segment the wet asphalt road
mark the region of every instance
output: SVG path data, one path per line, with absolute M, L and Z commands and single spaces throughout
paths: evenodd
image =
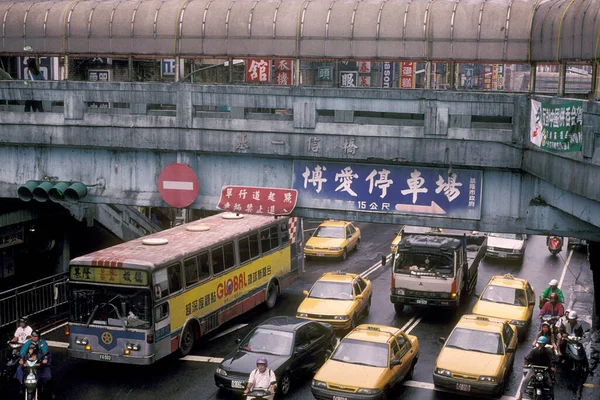
M 107 400 L 112 399 L 235 399 L 236 397 L 219 391 L 214 384 L 213 374 L 217 364 L 197 361 L 183 361 L 173 358 L 165 359 L 147 367 L 107 364 L 68 359 L 63 348 L 53 348 L 53 371 L 57 399 Z M 432 370 L 441 346 L 437 341 L 440 336 L 447 337 L 460 316 L 471 311 L 476 299 L 471 297 L 456 313 L 443 313 L 436 309 L 418 310 L 407 306 L 402 315 L 396 315 L 389 300 L 390 272 L 389 264 L 369 274 L 374 288 L 373 304 L 367 322 L 404 327 L 420 339 L 421 353 L 414 375 L 414 380 L 399 389 L 393 398 L 419 399 L 457 399 L 463 396 L 432 390 Z M 344 262 L 332 261 L 307 261 L 305 275 L 285 292 L 274 309 L 268 312 L 261 307 L 232 321 L 218 331 L 213 336 L 233 327 L 249 324 L 223 336 L 206 338 L 194 351 L 195 356 L 224 357 L 235 348 L 235 339 L 243 337 L 255 325 L 272 316 L 279 315 L 293 315 L 303 298 L 302 291 L 307 290 L 324 271 L 339 270 L 358 273 L 365 271 L 389 253 L 389 245 L 398 227 L 392 225 L 358 224 L 362 232 L 361 248 Z M 592 299 L 591 272 L 584 253 L 575 251 L 569 260 L 568 268 L 564 268 L 571 252 L 565 248 L 557 257 L 552 257 L 545 247 L 545 237 L 529 237 L 525 258 L 523 264 L 484 259 L 480 266 L 477 292 L 481 291 L 491 276 L 509 273 L 528 279 L 538 296 L 552 278 L 559 279 L 565 269 L 562 287 L 566 298 L 565 305 L 576 310 L 585 322 L 584 328 L 589 327 Z M 505 393 L 505 398 L 514 397 L 521 382 L 523 358 L 530 348 L 538 325 L 535 321 L 525 340 L 521 341 L 515 357 L 515 366 Z M 557 400 L 579 398 L 577 390 L 569 387 L 567 375 L 559 370 L 555 392 Z M 289 395 L 289 399 L 311 399 L 310 380 L 296 383 Z M 59 330 L 47 335 L 47 340 L 66 341 Z M 7 394 L 9 399 L 14 396 L 16 387 L 12 387 Z

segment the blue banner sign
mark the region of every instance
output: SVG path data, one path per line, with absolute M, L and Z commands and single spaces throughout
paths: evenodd
M 481 201 L 483 173 L 479 170 L 448 169 L 406 166 L 392 166 L 357 164 L 349 164 L 295 160 L 294 165 L 294 189 L 298 190 L 297 207 L 400 214 L 422 214 L 448 218 L 481 219 Z

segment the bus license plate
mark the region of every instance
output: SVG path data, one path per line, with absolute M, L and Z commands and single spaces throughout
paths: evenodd
M 244 389 L 243 382 L 241 381 L 235 381 L 235 380 L 231 382 L 231 387 L 237 389 Z
M 112 356 L 108 354 L 100 354 L 99 357 L 100 360 L 109 361 L 113 360 L 112 359 Z
M 427 305 L 427 300 L 421 299 L 416 299 L 415 303 L 417 304 L 426 305 Z
M 456 384 L 456 389 L 461 391 L 465 391 L 470 392 L 471 390 L 471 385 L 467 384 L 459 383 Z

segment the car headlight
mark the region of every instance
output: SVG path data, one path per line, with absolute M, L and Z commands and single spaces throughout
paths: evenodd
M 327 388 L 327 384 L 325 382 L 312 379 L 312 385 L 313 387 L 322 388 Z
M 223 369 L 219 367 L 216 368 L 216 373 L 219 375 L 226 376 L 228 375 L 226 371 Z
M 372 388 L 374 389 L 368 388 L 359 388 L 356 393 L 359 394 L 369 395 L 373 395 L 377 394 L 381 392 L 381 389 Z
M 525 325 L 525 321 L 513 320 L 512 321 L 511 319 L 510 324 L 514 325 L 518 327 L 523 327 Z
M 496 377 L 488 376 L 480 376 L 479 380 L 484 382 L 488 382 L 495 383 L 497 381 Z
M 436 368 L 435 371 L 436 374 L 444 376 L 451 376 L 451 372 L 449 370 L 438 368 Z
M 491 251 L 494 251 L 496 249 L 494 247 L 488 246 L 488 248 L 487 249 Z
M 522 249 L 520 248 L 516 249 L 513 249 L 513 253 L 521 253 L 522 251 Z
M 537 381 L 541 381 L 540 382 L 544 380 L 544 375 L 541 373 L 537 373 L 535 377 Z
M 340 247 L 330 247 L 329 250 L 336 251 L 342 250 L 342 248 Z
M 341 316 L 337 315 L 339 316 L 334 316 L 334 320 L 348 320 L 349 318 L 350 317 L 343 315 L 345 316 Z
M 395 289 L 395 293 L 398 295 L 405 295 L 405 290 L 400 288 L 396 288 L 398 289 Z
M 307 313 L 297 313 L 297 317 L 303 318 L 301 317 L 307 317 Z

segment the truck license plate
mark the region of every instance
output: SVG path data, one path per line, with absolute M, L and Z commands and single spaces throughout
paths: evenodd
M 456 384 L 456 389 L 461 391 L 465 391 L 470 392 L 471 390 L 471 385 L 467 384 L 459 383 Z
M 337 396 L 333 396 L 333 399 L 331 400 L 347 400 L 347 397 Z
M 100 360 L 109 361 L 113 360 L 112 359 L 112 356 L 108 354 L 100 354 L 99 357 Z
M 499 257 L 502 258 L 506 258 L 507 256 L 507 254 L 501 253 L 499 253 Z
M 415 303 L 418 304 L 427 305 L 427 300 L 421 299 L 416 299 Z
M 231 387 L 233 388 L 240 389 L 244 389 L 244 386 L 242 381 L 237 381 L 235 380 L 231 382 Z

